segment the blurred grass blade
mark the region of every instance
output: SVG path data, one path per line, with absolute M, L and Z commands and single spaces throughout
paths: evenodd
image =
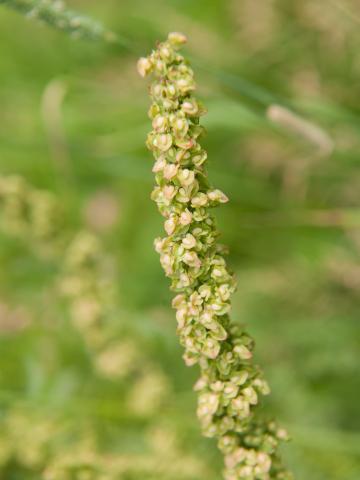
M 207 72 L 215 78 L 220 84 L 233 90 L 250 99 L 255 101 L 265 107 L 273 103 L 282 103 L 279 98 L 272 93 L 248 80 L 245 79 L 236 74 L 232 74 L 223 70 L 213 68 L 208 66 L 203 62 L 196 58 L 189 56 L 191 62 L 194 66 Z
M 47 135 L 49 147 L 55 170 L 58 175 L 66 179 L 67 183 L 73 181 L 69 155 L 69 149 L 63 124 L 62 111 L 63 102 L 67 92 L 67 85 L 62 81 L 58 79 L 54 79 L 46 86 L 41 101 L 41 112 L 44 125 Z
M 328 155 L 334 150 L 334 143 L 329 134 L 320 127 L 286 108 L 279 105 L 273 104 L 267 110 L 267 117 L 274 123 L 286 129 L 294 134 L 303 138 L 318 148 L 319 153 L 322 155 Z
M 348 6 L 344 4 L 344 2 L 341 3 L 335 0 L 330 0 L 330 3 L 337 9 L 344 14 L 349 19 L 359 24 L 360 24 L 360 16 L 356 15 Z
M 128 44 L 126 40 L 120 37 L 113 32 L 107 29 L 98 21 L 74 11 L 67 9 L 62 0 L 0 0 L 0 4 L 19 12 L 29 18 L 38 20 L 54 28 L 65 32 L 76 38 L 85 38 L 95 40 L 100 40 L 116 44 L 128 48 Z

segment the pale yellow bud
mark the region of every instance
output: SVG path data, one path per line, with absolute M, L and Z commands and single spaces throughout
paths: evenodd
M 159 84 L 157 84 L 152 87 L 152 89 L 153 95 L 156 96 L 160 97 L 162 93 L 163 89 L 161 85 Z
M 172 136 L 169 134 L 158 134 L 160 135 L 156 135 L 153 141 L 153 145 L 162 151 L 166 151 L 171 147 L 172 143 Z
M 174 308 L 178 308 L 184 304 L 185 302 L 185 295 L 183 294 L 179 294 L 175 296 L 172 301 L 172 307 Z
M 237 395 L 239 389 L 238 386 L 237 386 L 230 382 L 227 382 L 227 383 L 224 389 L 224 395 L 228 398 L 235 398 Z
M 180 182 L 183 186 L 187 186 L 191 185 L 194 181 L 195 177 L 195 174 L 193 170 L 185 169 L 181 169 L 178 174 L 178 178 Z
M 203 310 L 205 311 L 201 314 L 200 319 L 199 319 L 202 324 L 208 328 L 212 328 L 210 327 L 214 326 L 214 317 L 212 313 L 208 310 Z
M 253 385 L 257 387 L 261 394 L 266 395 L 270 394 L 270 388 L 267 382 L 264 380 L 260 378 L 256 378 L 253 383 Z
M 156 173 L 157 173 L 163 170 L 167 164 L 165 159 L 163 157 L 159 157 L 156 161 L 152 169 L 153 172 Z
M 160 254 L 161 253 L 162 253 L 164 246 L 164 239 L 158 237 L 158 238 L 155 239 L 154 242 L 155 251 Z
M 183 262 L 190 266 L 190 267 L 199 268 L 200 268 L 201 264 L 201 262 L 199 258 L 196 253 L 197 252 L 192 252 L 186 251 L 182 258 Z
M 200 377 L 196 382 L 193 388 L 195 392 L 196 391 L 200 391 L 206 387 L 208 383 L 207 379 L 203 377 Z
M 160 49 L 160 53 L 161 57 L 167 60 L 171 58 L 171 51 L 168 47 L 164 46 Z
M 178 197 L 177 195 L 177 200 L 182 203 L 186 203 L 190 200 L 191 194 L 191 187 L 186 187 L 188 188 L 181 187 L 179 190 Z
M 217 341 L 210 338 L 208 338 L 205 343 L 203 351 L 206 356 L 212 359 L 215 359 L 218 355 L 220 351 L 220 345 Z
M 175 196 L 176 192 L 176 190 L 174 186 L 172 185 L 165 185 L 162 191 L 163 191 L 163 195 L 165 199 L 170 200 Z
M 176 47 L 186 43 L 187 42 L 187 38 L 184 34 L 177 32 L 172 32 L 168 34 L 168 40 L 172 45 L 176 46 Z
M 245 460 L 247 452 L 246 453 L 246 449 L 239 447 L 234 452 L 234 458 L 237 464 L 242 462 Z
M 196 245 L 196 240 L 194 236 L 192 234 L 188 233 L 183 239 L 182 241 L 182 245 L 187 249 L 191 249 L 195 247 Z
M 234 352 L 238 355 L 240 359 L 247 360 L 253 357 L 251 352 L 246 346 L 242 345 L 238 345 L 234 347 Z
M 180 217 L 180 221 L 181 225 L 185 226 L 190 224 L 192 220 L 192 216 L 191 212 L 187 209 L 181 213 Z
M 207 195 L 201 192 L 196 195 L 196 196 L 192 198 L 191 202 L 192 206 L 197 207 L 201 207 L 207 205 L 208 201 L 208 199 Z
M 175 231 L 177 222 L 176 223 L 176 219 L 177 218 L 171 217 L 165 221 L 164 226 L 165 230 L 168 235 L 173 235 L 171 234 Z
M 199 288 L 199 292 L 201 296 L 202 297 L 206 300 L 208 300 L 210 298 L 211 292 L 211 287 L 209 285 L 205 284 Z
M 183 272 L 182 274 L 181 272 L 179 286 L 184 287 L 186 287 L 190 285 L 190 279 L 187 273 Z
M 190 154 L 187 150 L 183 149 L 181 149 L 177 151 L 176 156 L 176 161 L 180 163 L 183 159 L 187 160 L 190 156 Z
M 171 97 L 174 97 L 175 96 L 177 92 L 176 93 L 176 88 L 174 84 L 168 84 L 166 90 L 167 94 Z
M 249 415 L 250 411 L 249 403 L 245 401 L 246 400 L 242 397 L 240 396 L 231 400 L 231 408 L 232 408 L 234 412 L 236 412 L 243 417 L 245 417 Z
M 182 103 L 181 108 L 183 112 L 189 115 L 194 115 L 196 114 L 198 110 L 198 106 L 195 100 L 191 99 L 193 100 L 187 100 Z
M 164 270 L 167 275 L 171 275 L 173 271 L 172 264 L 173 266 L 173 261 L 170 255 L 166 254 L 162 254 L 160 258 L 160 262 Z
M 174 164 L 170 163 L 169 165 L 168 163 L 164 169 L 164 178 L 168 180 L 169 180 L 176 176 L 178 170 L 178 166 Z
M 219 396 L 215 393 L 206 393 L 200 395 L 199 398 L 198 402 L 199 406 L 198 411 L 198 415 L 201 416 L 211 414 L 209 415 L 215 414 L 219 405 Z
M 279 428 L 276 432 L 277 439 L 278 438 L 282 440 L 287 440 L 289 439 L 289 435 L 287 431 L 285 429 L 281 428 Z
M 187 312 L 186 308 L 179 308 L 176 313 L 176 317 L 178 324 L 179 328 L 183 328 L 185 324 L 187 313 Z
M 174 126 L 178 131 L 183 130 L 188 125 L 186 121 L 185 120 L 180 118 L 181 119 L 177 119 Z
M 166 69 L 166 63 L 160 59 L 156 61 L 154 66 L 158 73 L 162 74 Z
M 195 90 L 195 86 L 194 81 L 190 78 L 180 78 L 180 79 L 176 81 L 176 85 L 179 90 L 182 94 L 185 94 L 189 92 L 190 91 Z
M 143 77 L 150 73 L 153 67 L 153 65 L 151 61 L 146 57 L 142 57 L 138 60 L 137 65 L 137 69 L 139 74 Z
M 208 191 L 208 196 L 211 201 L 216 201 L 220 203 L 225 203 L 229 201 L 228 197 L 221 191 L 217 189 L 209 192 Z
M 153 128 L 157 131 L 163 131 L 165 130 L 167 125 L 167 121 L 166 117 L 162 116 L 163 115 L 159 115 L 155 117 L 152 123 Z
M 250 404 L 255 405 L 258 403 L 258 397 L 255 390 L 251 387 L 245 387 L 242 392 L 245 398 Z
M 254 478 L 253 475 L 253 469 L 251 466 L 247 465 L 245 466 L 243 466 L 238 469 L 239 478 Z
M 210 386 L 211 390 L 215 392 L 221 392 L 224 388 L 224 383 L 221 381 L 215 381 L 217 382 L 213 382 Z
M 219 268 L 214 268 L 212 271 L 212 276 L 215 278 L 221 278 L 223 275 L 223 270 Z
M 176 135 L 184 137 L 188 131 L 189 127 L 188 122 L 183 118 L 179 118 L 175 120 L 173 124 L 173 128 Z
M 260 469 L 262 473 L 266 473 L 270 471 L 271 465 L 271 459 L 269 455 L 264 452 L 259 452 L 257 455 L 257 464 L 261 467 Z
M 190 367 L 194 365 L 198 362 L 198 356 L 189 352 L 185 352 L 182 357 L 186 366 Z
M 238 374 L 231 377 L 231 382 L 237 385 L 243 385 L 247 380 L 249 376 L 248 372 L 245 370 L 243 371 L 242 371 Z

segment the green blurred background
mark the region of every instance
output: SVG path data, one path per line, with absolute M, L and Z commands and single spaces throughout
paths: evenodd
M 248 329 L 257 341 L 257 360 L 263 367 L 273 391 L 264 408 L 289 430 L 293 441 L 283 448 L 287 463 L 300 480 L 360 480 L 360 338 L 359 315 L 360 267 L 359 155 L 360 139 L 360 5 L 358 0 L 175 0 L 146 2 L 138 0 L 68 1 L 69 6 L 97 19 L 127 40 L 124 48 L 93 41 L 76 40 L 2 7 L 0 11 L 0 175 L 21 174 L 34 187 L 55 192 L 62 206 L 68 231 L 86 228 L 97 233 L 111 257 L 115 272 L 116 308 L 112 319 L 122 341 L 130 342 L 148 376 L 148 368 L 161 378 L 160 394 L 153 405 L 136 408 L 128 397 L 139 377 L 131 371 L 119 380 L 102 376 L 92 368 L 92 353 L 67 318 L 66 306 L 53 295 L 59 265 L 37 256 L 25 239 L 15 239 L 3 229 L 0 239 L 0 403 L 1 411 L 0 448 L 0 479 L 40 479 L 53 457 L 93 438 L 97 449 L 125 459 L 121 479 L 212 480 L 220 478 L 221 459 L 213 442 L 201 438 L 195 414 L 197 396 L 191 390 L 197 370 L 184 367 L 177 340 L 170 293 L 151 241 L 162 232 L 161 219 L 149 197 L 152 188 L 151 157 L 143 145 L 149 126 L 147 84 L 137 76 L 135 61 L 170 31 L 182 31 L 190 38 L 186 49 L 196 70 L 199 96 L 210 111 L 203 121 L 208 133 L 203 142 L 209 153 L 209 172 L 212 182 L 232 200 L 216 213 L 223 241 L 230 246 L 230 262 L 240 284 L 234 299 L 233 318 Z M 66 476 L 46 477 L 60 479 L 112 478 L 74 469 Z M 37 428 L 47 419 L 50 433 L 33 453 Z M 280 124 L 269 119 L 268 109 L 276 104 L 286 107 Z M 157 380 L 133 395 L 159 387 Z M 299 115 L 294 126 L 289 110 Z

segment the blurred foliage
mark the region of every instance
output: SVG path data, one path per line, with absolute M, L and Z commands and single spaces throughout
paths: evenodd
M 0 134 L 1 175 L 19 174 L 37 188 L 51 191 L 61 204 L 63 228 L 69 240 L 85 229 L 102 240 L 112 281 L 114 305 L 107 321 L 122 353 L 138 362 L 160 379 L 141 387 L 138 366 L 120 379 L 98 372 L 93 346 L 74 322 L 69 300 L 60 295 L 57 283 L 65 262 L 40 255 L 26 235 L 18 236 L 3 227 L 0 238 L 0 339 L 1 475 L 6 480 L 38 478 L 43 470 L 49 478 L 65 478 L 61 469 L 67 469 L 69 478 L 91 478 L 90 469 L 105 475 L 106 462 L 119 469 L 113 474 L 125 479 L 152 478 L 199 480 L 218 478 L 222 463 L 212 442 L 201 439 L 195 416 L 195 395 L 190 391 L 196 373 L 183 367 L 167 285 L 151 243 L 162 229 L 155 207 L 149 199 L 152 184 L 151 161 L 143 143 L 148 129 L 146 91 L 135 70 L 136 59 L 171 30 L 185 31 L 190 40 L 188 49 L 196 70 L 200 95 L 210 111 L 203 121 L 209 133 L 204 143 L 210 155 L 210 179 L 232 199 L 218 219 L 223 241 L 231 247 L 230 263 L 238 275 L 239 287 L 234 303 L 234 316 L 257 338 L 257 356 L 274 390 L 265 407 L 294 435 L 284 454 L 298 478 L 313 480 L 358 480 L 360 472 L 359 346 L 360 234 L 359 188 L 360 72 L 360 10 L 357 0 L 269 0 L 127 1 L 68 1 L 71 8 L 97 19 L 128 42 L 122 46 L 75 40 L 3 8 L 0 12 L 1 129 Z M 317 125 L 331 141 L 326 150 L 302 132 L 270 120 L 266 110 L 273 104 L 281 104 L 309 122 L 312 133 Z M 129 400 L 133 391 L 136 399 L 146 391 L 162 393 L 150 410 Z M 82 465 L 72 463 L 76 454 Z

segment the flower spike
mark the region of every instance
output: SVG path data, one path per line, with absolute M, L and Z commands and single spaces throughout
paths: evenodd
M 151 195 L 165 221 L 164 226 L 166 237 L 155 239 L 155 247 L 166 275 L 171 279 L 171 289 L 177 293 L 172 303 L 176 311 L 177 331 L 185 351 L 183 357 L 187 366 L 199 364 L 201 375 L 194 388 L 198 393 L 198 406 L 197 413 L 205 436 L 217 438 L 219 447 L 225 458 L 224 479 L 229 480 L 287 480 L 293 477 L 282 465 L 278 452 L 278 443 L 287 437 L 284 430 L 261 418 L 258 406 L 262 396 L 269 394 L 269 388 L 259 368 L 252 363 L 254 343 L 251 337 L 238 326 L 230 322 L 229 313 L 231 308 L 230 299 L 236 287 L 234 278 L 227 267 L 224 257 L 224 249 L 217 242 L 218 232 L 210 209 L 229 200 L 222 191 L 210 187 L 205 167 L 207 156 L 199 142 L 203 130 L 198 119 L 207 111 L 193 95 L 195 88 L 194 74 L 189 64 L 179 52 L 180 47 L 187 41 L 182 33 L 170 33 L 166 41 L 160 44 L 149 56 L 138 61 L 138 70 L 141 76 L 153 75 L 154 79 L 150 89 L 152 104 L 149 111 L 153 129 L 148 135 L 146 146 L 154 153 L 155 161 L 153 169 L 157 183 Z

